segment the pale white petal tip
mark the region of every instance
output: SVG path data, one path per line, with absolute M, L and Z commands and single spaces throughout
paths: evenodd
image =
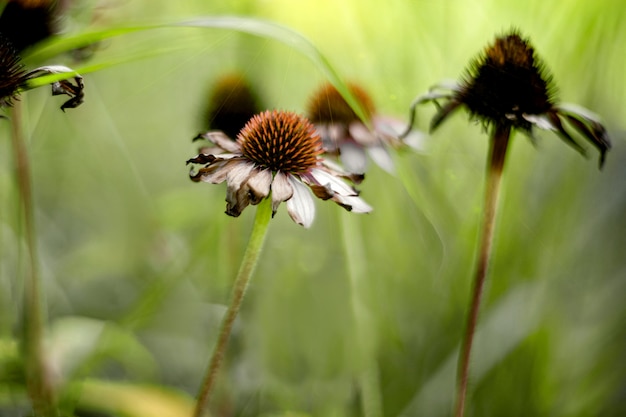
M 384 170 L 390 174 L 395 176 L 395 165 L 393 161 L 392 157 L 388 151 L 384 146 L 377 146 L 368 148 L 368 152 L 373 161 Z
M 288 212 L 293 221 L 305 228 L 309 228 L 312 224 L 315 216 L 315 207 L 313 199 L 307 187 L 297 180 L 290 177 L 288 178 L 293 190 L 293 194 L 291 198 L 286 201 Z
M 427 135 L 420 131 L 412 130 L 402 141 L 414 150 L 418 152 L 425 152 L 427 147 Z

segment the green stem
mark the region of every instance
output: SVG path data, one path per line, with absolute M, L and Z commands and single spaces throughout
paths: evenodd
M 217 341 L 199 393 L 193 416 L 198 417 L 204 416 L 207 408 L 209 399 L 221 364 L 234 322 L 238 313 L 246 290 L 259 258 L 271 217 L 271 198 L 267 197 L 258 205 L 251 235 L 237 276 L 235 281 L 230 304 L 223 319 Z
M 34 207 L 32 193 L 32 183 L 28 153 L 22 130 L 22 114 L 21 103 L 17 100 L 12 113 L 12 128 L 11 141 L 15 166 L 20 207 L 19 223 L 23 225 L 23 237 L 26 243 L 27 255 L 28 260 L 23 278 L 23 345 L 25 360 L 27 389 L 35 414 L 39 416 L 55 416 L 55 410 L 54 389 L 51 374 L 46 363 L 45 353 L 43 347 L 43 302 L 40 286 L 40 278 L 38 273 L 36 235 L 34 221 Z
M 362 413 L 363 417 L 379 417 L 383 416 L 378 365 L 375 357 L 374 344 L 374 339 L 369 333 L 373 327 L 371 317 L 363 300 L 364 280 L 366 276 L 366 258 L 361 230 L 355 223 L 356 216 L 341 210 L 342 216 L 341 220 L 347 270 L 350 281 L 350 299 L 356 334 L 354 346 L 357 359 L 358 373 L 356 378 L 360 394 Z
M 490 158 L 487 169 L 485 197 L 483 212 L 482 232 L 471 296 L 464 335 L 459 356 L 457 379 L 457 392 L 455 417 L 463 417 L 465 410 L 471 350 L 478 319 L 478 314 L 491 253 L 498 203 L 501 180 L 511 131 L 510 125 L 500 126 L 495 127 L 490 143 Z

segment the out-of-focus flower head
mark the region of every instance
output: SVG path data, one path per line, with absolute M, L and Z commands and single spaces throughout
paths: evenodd
M 307 116 L 315 125 L 323 141 L 325 152 L 339 157 L 343 166 L 347 171 L 359 174 L 364 174 L 367 167 L 367 154 L 382 168 L 390 173 L 394 173 L 394 164 L 388 148 L 398 148 L 406 144 L 421 150 L 423 135 L 415 131 L 402 142 L 399 138 L 399 134 L 405 129 L 405 123 L 389 117 L 385 117 L 377 114 L 373 101 L 365 89 L 354 83 L 348 84 L 348 88 L 365 113 L 366 122 L 371 124 L 371 129 L 362 121 L 354 110 L 337 89 L 331 83 L 325 83 L 312 94 L 308 103 Z
M 599 165 L 603 165 L 606 152 L 610 149 L 611 145 L 608 135 L 598 116 L 586 109 L 574 105 L 556 104 L 551 77 L 527 39 L 523 38 L 517 30 L 513 30 L 506 34 L 496 37 L 494 43 L 486 47 L 485 51 L 473 61 L 464 79 L 450 86 L 435 85 L 430 92 L 416 99 L 412 108 L 412 117 L 417 105 L 426 102 L 434 102 L 437 106 L 438 110 L 431 122 L 431 131 L 435 130 L 458 108 L 465 107 L 473 119 L 482 123 L 485 127 L 506 126 L 520 130 L 532 137 L 534 127 L 555 132 L 566 142 L 584 155 L 586 150 L 576 142 L 566 127 L 566 123 L 570 124 L 579 134 L 597 148 L 600 153 Z M 440 105 L 439 100 L 445 101 Z
M 0 30 L 9 40 L 17 50 L 21 51 L 49 37 L 58 31 L 58 17 L 57 15 L 61 1 L 53 0 L 9 0 L 4 8 L 0 17 Z
M 248 121 L 256 114 L 261 111 L 257 94 L 245 77 L 239 74 L 228 74 L 219 79 L 212 88 L 209 101 L 206 117 L 209 129 L 223 131 L 227 136 L 235 138 Z
M 314 201 L 307 187 L 320 199 L 333 201 L 347 210 L 359 213 L 369 213 L 372 208 L 360 198 L 358 192 L 343 179 L 351 179 L 350 175 L 327 165 L 321 155 L 323 150 L 320 138 L 311 122 L 302 116 L 292 112 L 273 110 L 255 115 L 245 126 L 234 141 L 220 131 L 210 131 L 204 134 L 203 138 L 213 143 L 212 147 L 204 148 L 202 153 L 186 162 L 202 166 L 190 172 L 191 179 L 197 182 L 201 181 L 216 184 L 227 181 L 226 214 L 236 217 L 250 204 L 256 205 L 266 198 L 271 198 L 273 214 L 277 211 L 280 204 L 286 202 L 288 213 L 294 222 L 308 228 L 313 222 L 315 211 Z

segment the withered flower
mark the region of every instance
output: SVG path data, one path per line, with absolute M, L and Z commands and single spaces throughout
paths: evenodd
M 211 90 L 208 108 L 206 113 L 207 127 L 212 130 L 221 130 L 228 136 L 234 138 L 253 116 L 261 111 L 258 98 L 251 85 L 242 75 L 236 74 L 228 74 L 217 81 Z
M 419 132 L 415 132 L 403 142 L 398 137 L 404 128 L 404 124 L 398 120 L 378 115 L 373 101 L 367 92 L 357 84 L 352 83 L 348 84 L 348 88 L 354 97 L 360 104 L 372 126 L 371 130 L 361 119 L 337 89 L 331 83 L 325 83 L 310 98 L 307 111 L 308 118 L 313 122 L 322 138 L 325 153 L 339 157 L 343 165 L 347 171 L 363 175 L 367 167 L 367 154 L 382 168 L 390 173 L 394 173 L 394 164 L 387 147 L 398 148 L 406 144 L 420 149 L 422 137 Z
M 18 54 L 12 44 L 7 38 L 0 34 L 0 107 L 10 107 L 21 91 L 31 89 L 29 82 L 43 75 L 54 74 L 72 74 L 70 78 L 52 82 L 52 95 L 67 95 L 71 97 L 60 107 L 63 111 L 67 108 L 75 108 L 83 102 L 84 94 L 84 86 L 82 77 L 70 68 L 59 65 L 55 65 L 43 66 L 27 72 L 24 67 Z
M 51 65 L 46 66 L 40 67 L 28 72 L 25 76 L 25 81 L 31 80 L 43 75 L 52 74 L 73 74 L 71 78 L 59 80 L 52 83 L 51 84 L 52 95 L 66 95 L 71 97 L 60 106 L 61 110 L 65 111 L 66 108 L 75 108 L 84 102 L 84 84 L 82 76 L 81 76 L 70 68 L 60 65 Z
M 17 52 L 13 46 L 4 36 L 0 35 L 0 107 L 9 107 L 18 94 L 18 90 L 25 80 L 25 71 Z
M 306 188 L 307 185 L 316 197 L 326 200 L 330 199 L 347 210 L 359 213 L 371 212 L 371 207 L 360 198 L 357 191 L 342 179 L 350 179 L 349 175 L 329 166 L 321 156 L 322 150 L 321 140 L 314 127 L 306 118 L 292 112 L 273 110 L 255 115 L 243 128 L 235 141 L 220 131 L 209 131 L 201 136 L 214 144 L 212 148 L 204 148 L 203 153 L 186 162 L 204 165 L 196 171 L 189 172 L 191 179 L 196 182 L 227 183 L 226 214 L 236 217 L 250 204 L 255 205 L 267 198 L 272 198 L 272 211 L 274 215 L 280 204 L 286 202 L 288 213 L 295 222 L 308 228 L 314 219 L 315 207 L 313 200 Z
M 587 110 L 578 107 L 556 104 L 551 78 L 527 39 L 523 38 L 517 31 L 513 30 L 507 34 L 500 36 L 472 63 L 463 80 L 450 86 L 439 85 L 432 88 L 430 92 L 416 99 L 412 106 L 410 129 L 414 121 L 415 109 L 421 103 L 434 102 L 439 109 L 431 121 L 431 131 L 443 123 L 449 115 L 461 107 L 465 107 L 472 118 L 491 131 L 485 186 L 485 195 L 481 233 L 469 305 L 467 312 L 465 329 L 459 352 L 455 417 L 463 417 L 465 412 L 471 354 L 483 289 L 491 256 L 500 189 L 508 146 L 513 130 L 519 130 L 531 136 L 534 127 L 554 131 L 565 141 L 583 154 L 585 149 L 575 141 L 566 127 L 566 122 L 600 151 L 599 163 L 602 168 L 606 153 L 611 146 L 606 130 L 600 122 L 598 117 Z
M 459 108 L 464 106 L 474 120 L 481 122 L 486 127 L 506 127 L 518 129 L 532 137 L 532 127 L 554 131 L 567 143 L 585 155 L 585 149 L 576 142 L 565 126 L 566 121 L 600 152 L 600 168 L 603 164 L 606 152 L 610 149 L 611 145 L 608 135 L 598 116 L 581 107 L 556 103 L 552 78 L 527 39 L 524 38 L 514 29 L 509 33 L 496 38 L 495 42 L 487 47 L 484 52 L 473 61 L 463 80 L 453 85 L 437 85 L 431 88 L 430 92 L 420 97 L 413 103 L 412 118 L 415 107 L 419 104 L 432 101 L 438 106 L 438 111 L 431 121 L 431 131 L 441 125 L 449 115 Z M 445 100 L 442 106 L 438 100 Z

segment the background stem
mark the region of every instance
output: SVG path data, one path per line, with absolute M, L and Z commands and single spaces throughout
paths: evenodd
M 494 128 L 494 132 L 490 142 L 490 157 L 487 168 L 485 198 L 483 212 L 483 220 L 480 245 L 474 278 L 472 291 L 463 340 L 459 354 L 457 381 L 457 392 L 455 417 L 464 417 L 465 405 L 469 375 L 469 365 L 474 334 L 476 329 L 480 304 L 491 253 L 499 195 L 501 181 L 507 149 L 510 137 L 511 129 L 509 125 L 499 125 Z
M 32 193 L 32 183 L 28 153 L 22 129 L 22 106 L 20 101 L 15 101 L 11 116 L 11 123 L 12 129 L 11 140 L 19 200 L 18 229 L 22 231 L 24 240 L 26 244 L 27 260 L 23 277 L 23 300 L 22 313 L 23 327 L 22 332 L 23 352 L 25 359 L 26 382 L 28 394 L 32 403 L 33 410 L 37 416 L 55 416 L 54 388 L 51 374 L 46 363 L 46 358 L 43 346 L 43 300 L 40 287 L 40 279 L 38 271 L 38 260 L 36 236 L 34 221 L 34 207 Z
M 366 264 L 366 258 L 361 230 L 356 223 L 356 215 L 340 210 L 345 257 L 350 286 L 350 301 L 356 334 L 354 346 L 354 353 L 357 358 L 357 370 L 356 381 L 359 389 L 362 411 L 361 415 L 365 417 L 380 417 L 384 414 L 380 388 L 379 372 L 375 349 L 375 327 L 366 303 L 364 299 L 364 294 L 366 286 L 364 280 L 367 275 Z
M 269 197 L 261 201 L 257 208 L 253 229 L 237 276 L 235 281 L 230 303 L 222 322 L 217 342 L 201 387 L 194 412 L 194 417 L 200 417 L 205 415 L 212 389 L 224 355 L 234 322 L 237 316 L 246 290 L 259 258 L 271 217 L 271 198 Z

